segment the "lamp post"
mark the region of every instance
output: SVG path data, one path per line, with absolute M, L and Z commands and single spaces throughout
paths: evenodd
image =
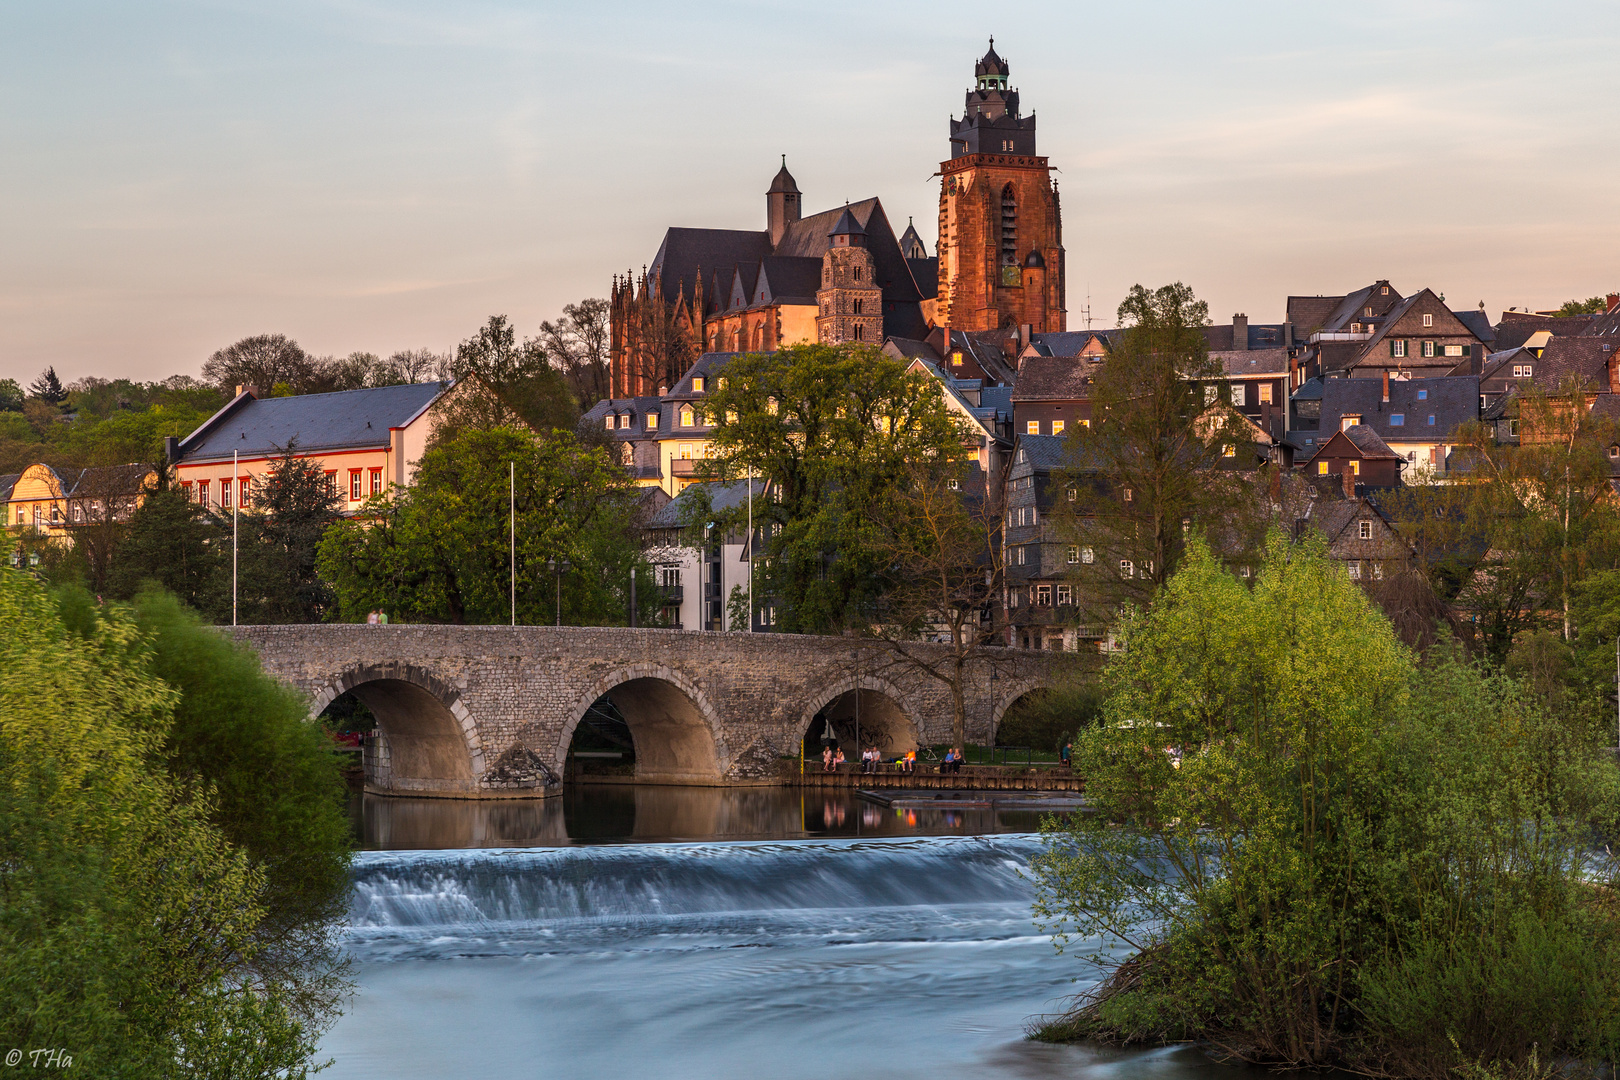
M 571 568 L 570 562 L 566 558 L 559 561 L 553 557 L 547 560 L 547 569 L 555 575 L 556 581 L 556 626 L 560 627 L 560 584 L 561 576 Z

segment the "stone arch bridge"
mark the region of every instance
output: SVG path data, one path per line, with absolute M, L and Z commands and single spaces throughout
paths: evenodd
M 824 711 L 838 732 L 848 736 L 855 711 L 860 710 L 863 742 L 896 751 L 950 740 L 950 689 L 880 643 L 833 637 L 612 628 L 325 624 L 241 627 L 228 631 L 258 652 L 264 670 L 308 695 L 313 718 L 340 695 L 352 692 L 376 715 L 382 736 L 366 749 L 367 789 L 381 793 L 459 797 L 507 797 L 556 793 L 575 728 L 596 699 L 608 695 L 629 726 L 636 749 L 637 778 L 640 782 L 709 785 L 772 783 L 779 775 L 780 756 L 797 754 L 811 722 Z M 1016 699 L 1048 684 L 1058 654 L 1008 649 L 971 661 L 965 706 L 970 740 L 985 742 Z M 908 646 L 930 661 L 945 657 L 946 646 Z

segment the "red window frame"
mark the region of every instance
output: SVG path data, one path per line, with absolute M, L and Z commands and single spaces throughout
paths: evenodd
M 350 500 L 357 502 L 363 499 L 362 469 L 350 469 Z
M 200 478 L 197 482 L 198 503 L 206 507 L 209 503 L 209 492 L 210 480 Z
M 251 476 L 242 476 L 237 479 L 237 503 L 239 508 L 248 508 L 251 503 L 251 494 L 252 480 Z
M 383 490 L 383 468 L 372 468 L 370 471 L 370 494 L 375 495 L 381 494 Z

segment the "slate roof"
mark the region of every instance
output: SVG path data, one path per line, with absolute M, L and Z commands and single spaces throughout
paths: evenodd
M 1556 336 L 1550 340 L 1539 358 L 1527 361 L 1533 363 L 1533 383 L 1549 392 L 1557 392 L 1567 381 L 1576 380 L 1583 388 L 1608 390 L 1607 364 L 1614 351 L 1620 347 L 1620 338 Z
M 1244 348 L 1251 349 L 1269 349 L 1284 346 L 1284 324 L 1248 324 Z M 1234 334 L 1235 328 L 1232 324 L 1205 326 L 1201 329 L 1211 352 L 1237 349 Z
M 1013 415 L 1012 398 L 1013 388 L 1009 386 L 986 386 L 981 389 L 979 412 L 991 411 L 997 422 L 1010 423 Z
M 679 294 L 683 300 L 690 300 L 694 284 L 700 274 L 725 272 L 728 288 L 731 268 L 744 263 L 757 263 L 772 253 L 768 231 L 687 228 L 672 227 L 668 229 L 648 272 L 649 279 L 656 280 L 661 294 L 666 300 L 673 300 Z
M 1542 316 L 1527 312 L 1503 312 L 1495 330 L 1496 336 L 1495 345 L 1498 350 L 1522 346 L 1536 332 L 1547 331 L 1554 337 L 1580 335 L 1589 333 L 1602 316 L 1587 315 L 1573 316 Z
M 1212 351 L 1210 355 L 1222 363 L 1225 373 L 1230 377 L 1269 374 L 1286 374 L 1289 369 L 1288 349 L 1284 347 L 1279 348 L 1221 351 Z
M 754 298 L 756 305 L 799 300 L 812 306 L 817 303 L 816 295 L 820 287 L 821 262 L 820 258 L 805 258 L 772 256 L 762 260 Z
M 885 349 L 891 348 L 902 358 L 906 360 L 922 359 L 937 366 L 943 365 L 943 359 L 928 341 L 917 339 L 891 336 L 885 343 Z
M 1286 303 L 1287 319 L 1292 323 L 1297 337 L 1304 338 L 1322 327 L 1334 310 L 1345 297 L 1339 296 L 1288 296 Z
M 657 428 L 646 430 L 644 418 L 650 412 L 656 413 L 660 411 L 661 399 L 656 396 L 641 396 L 624 399 L 604 399 L 599 401 L 583 414 L 579 423 L 582 428 L 601 430 L 603 434 L 621 441 L 636 441 L 656 434 Z M 631 424 L 626 428 L 605 429 L 603 425 L 604 419 L 610 413 L 617 415 L 630 414 Z
M 689 508 L 694 505 L 700 492 L 708 492 L 711 507 L 718 512 L 740 507 L 747 502 L 749 485 L 753 487 L 753 498 L 757 506 L 764 502 L 768 486 L 764 479 L 756 478 L 751 481 L 746 479 L 727 482 L 709 481 L 689 485 L 670 501 L 662 506 L 647 519 L 644 528 L 683 528 L 689 523 L 683 519 Z
M 1091 337 L 1096 336 L 1106 345 L 1112 344 L 1123 331 L 1116 329 L 1033 333 L 1030 338 L 1031 344 L 1045 355 L 1073 357 L 1079 355 Z
M 11 493 L 20 477 L 20 474 L 10 474 L 0 475 L 0 502 L 4 502 L 9 500 Z
M 1451 312 L 1457 318 L 1479 339 L 1488 345 L 1494 344 L 1496 337 L 1496 332 L 1489 322 L 1488 317 L 1484 311 L 1476 309 Z
M 299 450 L 310 452 L 390 446 L 389 428 L 403 426 L 421 413 L 449 388 L 447 383 L 434 382 L 362 389 L 331 393 L 258 399 L 244 392 L 179 443 L 179 460 L 190 461 L 230 458 L 233 451 L 258 456 L 279 454 L 291 442 L 296 441 Z
M 1478 420 L 1479 377 L 1475 375 L 1390 381 L 1390 402 L 1382 402 L 1382 379 L 1330 379 L 1323 381 L 1320 425 L 1317 432 L 1300 432 L 1301 436 L 1314 437 L 1319 444 L 1340 428 L 1343 414 L 1357 414 L 1382 440 L 1407 442 L 1449 439 L 1460 424 Z M 1398 414 L 1404 421 L 1397 426 L 1390 421 Z M 1429 415 L 1436 417 L 1432 426 L 1426 422 Z
M 939 261 L 936 256 L 926 258 L 908 258 L 906 261 L 912 273 L 913 280 L 922 299 L 935 299 L 938 295 L 938 265 Z
M 1054 468 L 1062 468 L 1067 464 L 1065 452 L 1066 437 L 1061 436 L 1024 434 L 1017 437 L 1013 462 L 1014 467 L 1027 463 L 1037 471 L 1048 471 Z
M 1036 355 L 1023 357 L 1011 395 L 1011 401 L 1084 400 L 1090 397 L 1091 369 L 1098 366 L 1072 356 L 1057 357 Z
M 1367 460 L 1404 460 L 1402 456 L 1391 449 L 1370 425 L 1358 424 L 1344 430 L 1343 434 Z
M 1614 337 L 1620 337 L 1620 305 L 1605 315 L 1595 317 L 1583 332 L 1585 336 Z

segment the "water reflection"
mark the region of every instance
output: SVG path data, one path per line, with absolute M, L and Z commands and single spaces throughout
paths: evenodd
M 563 796 L 540 800 L 458 800 L 355 796 L 351 801 L 351 818 L 357 843 L 367 850 L 394 850 L 558 846 L 599 843 L 793 839 L 821 837 L 971 835 L 1036 831 L 1042 814 L 1026 810 L 887 808 L 861 799 L 855 792 L 784 788 L 707 788 L 593 784 L 571 787 Z

